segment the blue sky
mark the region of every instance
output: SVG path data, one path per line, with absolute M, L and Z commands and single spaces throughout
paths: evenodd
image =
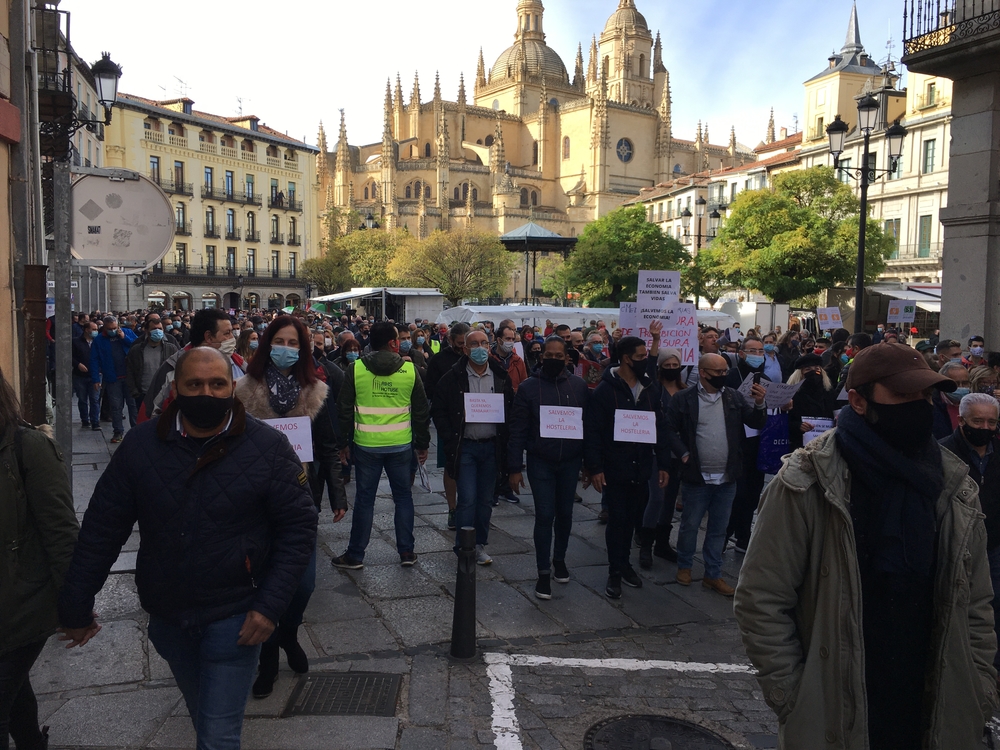
M 156 6 L 134 0 L 63 0 L 60 7 L 72 12 L 72 43 L 84 59 L 95 61 L 105 49 L 124 69 L 121 90 L 156 99 L 177 97 L 183 88 L 200 109 L 222 115 L 236 115 L 241 97 L 244 114 L 254 113 L 270 126 L 315 144 L 318 121 L 324 119 L 329 137 L 335 141 L 340 108 L 346 109 L 349 140 L 355 145 L 380 141 L 385 80 L 400 73 L 407 102 L 418 69 L 423 100 L 431 99 L 435 71 L 439 69 L 444 97 L 456 98 L 459 73 L 464 72 L 470 95 L 480 45 L 488 67 L 514 39 L 516 0 L 470 3 L 466 0 L 366 0 L 293 0 L 289 2 L 178 0 Z M 797 1 L 704 0 L 682 4 L 673 0 L 635 0 L 654 34 L 659 29 L 664 41 L 664 61 L 671 74 L 675 136 L 692 139 L 699 119 L 709 123 L 712 142 L 725 144 L 732 125 L 740 142 L 753 147 L 764 137 L 769 109 L 774 106 L 777 127 L 792 128 L 803 107 L 802 82 L 824 69 L 828 55 L 843 45 L 851 7 L 851 0 Z M 544 0 L 546 37 L 571 72 L 578 42 L 583 42 L 585 58 L 592 33 L 599 35 L 619 0 Z M 874 59 L 885 59 L 890 32 L 897 59 L 901 48 L 902 4 L 897 0 L 860 0 L 858 8 L 862 40 Z

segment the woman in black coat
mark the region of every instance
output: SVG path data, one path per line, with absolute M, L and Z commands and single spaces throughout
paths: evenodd
M 789 413 L 789 432 L 790 446 L 793 450 L 803 446 L 803 435 L 816 427 L 808 418 L 820 418 L 833 419 L 834 415 L 836 393 L 833 392 L 833 385 L 827 373 L 822 366 L 822 358 L 814 353 L 800 357 L 795 363 L 795 369 L 789 379 L 788 384 L 803 383 L 793 399 L 793 405 Z

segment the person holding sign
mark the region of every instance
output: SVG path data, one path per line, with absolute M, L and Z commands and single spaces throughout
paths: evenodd
M 572 523 L 575 490 L 583 456 L 583 419 L 590 393 L 585 381 L 567 370 L 568 354 L 566 345 L 561 337 L 551 336 L 545 342 L 539 375 L 523 382 L 515 395 L 510 420 L 510 434 L 507 452 L 510 490 L 516 494 L 523 486 L 524 454 L 527 449 L 527 470 L 535 504 L 534 540 L 538 573 L 535 594 L 539 599 L 551 599 L 551 578 L 560 583 L 569 583 L 569 574 L 565 560 Z M 555 538 L 553 551 L 553 526 Z
M 314 357 L 312 337 L 301 319 L 283 315 L 272 321 L 260 338 L 258 353 L 250 362 L 246 376 L 236 382 L 234 393 L 251 416 L 264 420 L 299 417 L 308 417 L 311 427 L 310 433 L 298 439 L 310 441 L 314 458 L 307 466 L 314 502 L 319 510 L 326 478 L 320 469 L 326 469 L 336 483 L 340 482 L 337 440 L 328 404 L 327 374 Z M 308 659 L 297 638 L 304 612 L 315 586 L 316 570 L 316 551 L 314 547 L 310 561 L 287 611 L 282 616 L 272 637 L 262 645 L 258 674 L 252 691 L 255 698 L 264 698 L 271 694 L 279 669 L 279 648 L 284 649 L 290 668 L 300 674 L 308 671 Z M 334 511 L 334 522 L 340 522 L 347 510 L 346 495 L 342 495 Z M 290 442 L 297 443 L 296 435 L 289 433 Z M 331 495 L 331 504 L 335 503 L 336 497 Z
M 677 545 L 678 561 L 677 583 L 687 586 L 692 583 L 691 569 L 701 520 L 708 514 L 708 526 L 703 548 L 705 571 L 702 586 L 726 596 L 733 596 L 735 590 L 721 578 L 722 553 L 737 484 L 743 469 L 742 450 L 746 427 L 755 430 L 763 429 L 767 418 L 764 406 L 766 390 L 760 383 L 754 383 L 750 390 L 752 404 L 740 392 L 725 386 L 729 369 L 727 361 L 719 355 L 709 354 L 699 359 L 699 386 L 681 392 L 672 399 L 666 414 L 667 440 L 674 454 L 680 456 L 683 464 L 681 492 L 684 504 Z
M 612 599 L 621 599 L 622 583 L 635 588 L 642 587 L 642 580 L 629 562 L 633 535 L 642 525 L 649 494 L 649 479 L 655 463 L 658 467 L 659 487 L 665 489 L 669 480 L 670 453 L 666 443 L 658 384 L 648 371 L 646 346 L 641 338 L 624 335 L 615 346 L 619 364 L 606 369 L 602 381 L 594 391 L 584 422 L 585 486 L 591 483 L 598 492 L 603 491 L 608 510 L 608 521 L 605 534 L 609 565 L 609 575 L 605 594 Z
M 456 534 L 456 552 L 458 548 L 458 534 L 462 527 L 474 527 L 476 531 L 476 558 L 479 565 L 489 565 L 493 560 L 486 551 L 498 468 L 503 465 L 508 437 L 507 416 L 512 408 L 513 392 L 510 376 L 490 355 L 489 342 L 486 332 L 474 329 L 465 335 L 464 354 L 453 367 L 442 376 L 435 387 L 431 414 L 444 448 L 447 472 L 457 481 Z
M 814 354 L 801 356 L 795 363 L 795 369 L 787 384 L 792 385 L 800 382 L 803 384 L 793 397 L 792 408 L 789 412 L 789 428 L 790 448 L 794 450 L 803 446 L 803 437 L 815 429 L 817 420 L 833 420 L 836 403 L 836 395 L 833 391 L 833 385 L 822 367 L 822 358 Z

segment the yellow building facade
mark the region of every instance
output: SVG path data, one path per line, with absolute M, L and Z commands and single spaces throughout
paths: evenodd
M 503 234 L 531 220 L 563 236 L 576 236 L 586 224 L 616 208 L 642 189 L 674 177 L 753 161 L 753 154 L 731 137 L 728 146 L 710 145 L 708 126 L 699 124 L 695 141 L 673 138 L 670 87 L 658 33 L 655 38 L 633 0 L 620 0 L 600 34 L 592 37 L 585 66 L 583 44 L 578 47 L 572 73 L 558 53 L 545 43 L 544 10 L 540 0 L 517 0 L 514 44 L 502 52 L 488 69 L 481 51 L 469 92 L 463 75 L 455 101 L 444 99 L 437 79 L 430 100 L 424 100 L 418 75 L 406 99 L 400 77 L 386 83 L 382 142 L 361 146 L 350 145 L 344 112 L 332 150 L 321 123 L 318 137 L 317 180 L 325 211 L 370 213 L 384 228 L 404 227 L 421 238 L 433 231 L 468 227 Z
M 105 166 L 132 169 L 152 179 L 167 193 L 175 212 L 175 245 L 162 261 L 142 275 L 113 277 L 110 286 L 110 309 L 134 309 L 158 302 L 169 309 L 284 307 L 303 303 L 307 290 L 301 271 L 302 261 L 322 254 L 316 198 L 316 150 L 265 125 L 257 116 L 223 117 L 195 110 L 188 97 L 160 102 L 122 93 L 105 134 Z

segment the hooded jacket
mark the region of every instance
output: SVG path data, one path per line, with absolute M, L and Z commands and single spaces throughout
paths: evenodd
M 832 430 L 784 459 L 786 463 L 764 493 L 735 596 L 735 612 L 748 657 L 756 668 L 765 700 L 779 718 L 779 748 L 865 749 L 869 747 L 860 572 L 850 506 L 850 474 Z M 975 483 L 969 478 L 966 464 L 942 449 L 944 488 L 936 503 L 938 525 L 932 646 L 925 684 L 924 750 L 961 750 L 980 746 L 985 723 L 997 706 L 996 673 L 992 665 L 997 646 L 993 627 L 992 588 L 986 552 L 986 536 Z
M 364 355 L 347 368 L 337 403 L 340 429 L 339 435 L 340 447 L 344 448 L 353 442 L 355 423 L 356 390 L 354 368 L 360 366 L 365 366 L 376 376 L 388 376 L 398 371 L 404 364 L 404 360 L 396 353 L 389 350 L 382 350 Z M 413 447 L 418 450 L 425 450 L 429 447 L 430 439 L 428 403 L 421 378 L 416 375 L 411 396 L 411 409 L 410 416 Z
M 591 392 L 582 378 L 571 374 L 564 368 L 555 380 L 543 374 L 527 379 L 516 392 L 509 421 L 508 466 L 511 473 L 521 472 L 524 465 L 524 451 L 536 459 L 549 462 L 579 460 L 583 457 L 584 441 L 540 437 L 540 410 L 542 406 L 582 407 L 586 416 Z

